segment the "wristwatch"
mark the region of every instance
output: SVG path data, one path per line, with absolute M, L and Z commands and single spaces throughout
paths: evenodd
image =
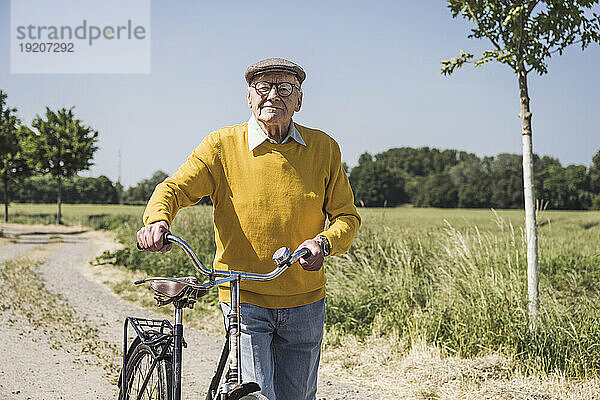
M 324 256 L 328 256 L 330 254 L 331 250 L 329 241 L 326 236 L 322 235 L 317 235 L 316 239 L 319 243 L 322 252 Z

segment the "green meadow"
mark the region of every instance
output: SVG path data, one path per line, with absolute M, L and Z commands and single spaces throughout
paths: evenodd
M 557 373 L 576 378 L 596 378 L 600 376 L 600 211 L 543 211 L 538 214 L 540 266 L 540 316 L 537 330 L 529 331 L 527 314 L 526 247 L 523 226 L 523 210 L 422 209 L 403 207 L 398 208 L 360 209 L 363 224 L 349 252 L 326 261 L 327 283 L 327 344 L 333 346 L 350 336 L 363 340 L 373 336 L 394 338 L 394 343 L 408 351 L 413 343 L 424 342 L 438 347 L 447 355 L 469 357 L 500 353 L 514 360 L 522 371 L 528 373 Z M 63 205 L 65 222 L 115 231 L 125 248 L 102 256 L 99 261 L 115 263 L 153 275 L 187 275 L 193 272 L 182 251 L 175 250 L 165 255 L 140 252 L 135 249 L 135 233 L 140 226 L 143 207 L 128 206 Z M 182 210 L 176 219 L 172 231 L 190 243 L 205 264 L 211 264 L 215 247 L 210 206 L 197 206 Z M 56 205 L 13 205 L 10 209 L 12 223 L 48 223 L 53 221 Z M 217 301 L 215 293 L 204 298 L 205 307 Z
M 144 206 L 115 205 L 109 204 L 105 205 L 93 204 L 62 204 L 62 215 L 63 223 L 69 225 L 79 225 L 91 227 L 95 229 L 109 229 L 114 226 L 118 225 L 119 221 L 130 220 L 140 220 L 144 209 Z M 9 222 L 20 224 L 52 224 L 56 222 L 57 204 L 11 204 L 9 208 Z M 4 208 L 2 207 L 0 214 L 2 221 L 4 220 Z

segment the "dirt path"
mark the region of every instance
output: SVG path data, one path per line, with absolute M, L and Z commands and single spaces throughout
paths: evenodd
M 0 352 L 4 357 L 0 370 L 0 398 L 42 400 L 67 399 L 117 399 L 118 388 L 115 383 L 120 365 L 123 320 L 126 315 L 161 317 L 123 300 L 113 293 L 92 270 L 89 261 L 102 250 L 114 245 L 99 233 L 64 227 L 7 225 L 2 228 L 13 241 L 0 247 L 0 284 L 5 288 L 0 295 L 0 315 L 3 322 L 0 326 Z M 219 355 L 222 338 L 188 328 L 186 332 L 187 348 L 184 353 L 184 399 L 203 398 L 205 386 L 210 378 Z M 376 399 L 375 395 L 357 390 L 333 377 L 326 365 L 321 375 L 318 399 Z

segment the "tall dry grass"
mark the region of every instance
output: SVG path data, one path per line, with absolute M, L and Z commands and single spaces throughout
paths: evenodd
M 524 372 L 559 372 L 572 377 L 597 377 L 600 370 L 600 259 L 594 252 L 593 241 L 600 248 L 598 224 L 599 214 L 558 214 L 557 222 L 540 227 L 541 249 L 540 277 L 541 309 L 537 331 L 530 331 L 527 313 L 526 246 L 523 230 L 496 214 L 490 214 L 491 223 L 482 229 L 475 225 L 458 229 L 446 220 L 444 226 L 420 235 L 409 230 L 365 226 L 347 254 L 332 260 L 328 266 L 328 303 L 329 343 L 334 344 L 347 334 L 363 338 L 372 335 L 397 335 L 399 345 L 409 349 L 412 343 L 423 342 L 437 346 L 448 355 L 466 357 L 504 354 L 516 360 Z

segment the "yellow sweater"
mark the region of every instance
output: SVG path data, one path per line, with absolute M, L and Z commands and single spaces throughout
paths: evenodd
M 360 224 L 360 219 L 353 202 L 353 195 L 346 175 L 341 164 L 341 156 L 338 144 L 325 133 L 295 124 L 307 146 L 291 141 L 281 145 L 265 141 L 250 152 L 248 144 L 247 123 L 224 128 L 207 136 L 174 175 L 158 185 L 150 199 L 144 214 L 145 225 L 162 220 L 171 223 L 179 209 L 196 203 L 208 194 L 214 203 L 214 222 L 216 245 L 215 268 L 267 273 L 275 268 L 271 257 L 278 248 L 285 246 L 293 250 L 305 240 L 323 233 L 330 242 L 332 256 L 347 251 Z M 309 304 L 325 297 L 325 275 L 322 267 L 319 271 L 305 271 L 296 263 L 275 280 L 264 282 L 242 282 L 240 296 L 242 302 L 270 308 L 285 308 Z M 230 301 L 229 287 L 219 287 L 220 301 Z M 330 227 L 324 231 L 326 218 L 330 220 Z

